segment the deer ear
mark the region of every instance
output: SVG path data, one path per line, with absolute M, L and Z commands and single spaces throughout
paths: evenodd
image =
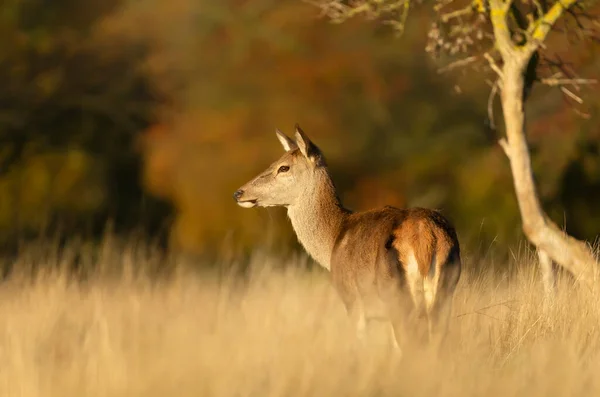
M 308 137 L 303 131 L 297 123 L 295 126 L 295 136 L 297 145 L 300 150 L 305 157 L 309 158 L 313 154 L 313 150 L 314 146 Z
M 276 134 L 278 139 L 284 148 L 286 152 L 288 152 L 297 148 L 298 147 L 294 141 L 278 129 L 276 129 Z

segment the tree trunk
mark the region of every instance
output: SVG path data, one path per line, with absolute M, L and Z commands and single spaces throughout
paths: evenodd
M 541 206 L 534 182 L 529 150 L 525 133 L 525 118 L 523 98 L 524 74 L 529 59 L 515 57 L 511 59 L 504 59 L 502 82 L 501 99 L 506 131 L 507 141 L 502 140 L 501 144 L 510 162 L 514 185 L 523 225 L 523 230 L 527 238 L 538 250 L 543 278 L 548 285 L 554 285 L 554 273 L 552 269 L 552 261 L 571 272 L 580 283 L 591 287 L 596 279 L 596 271 L 598 267 L 598 262 L 589 246 L 584 242 L 578 240 L 566 234 L 546 215 Z M 549 294 L 554 288 L 546 288 Z
M 542 250 L 537 250 L 538 255 L 539 265 L 542 276 L 542 282 L 544 290 L 544 308 L 547 309 L 555 293 L 556 283 L 556 269 L 555 265 L 550 258 L 546 252 Z

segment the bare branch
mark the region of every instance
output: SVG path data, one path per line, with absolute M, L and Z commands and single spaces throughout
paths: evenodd
M 498 66 L 493 58 L 489 53 L 490 52 L 487 52 L 483 54 L 484 57 L 488 62 L 492 70 L 497 73 L 501 80 L 502 78 L 503 80 L 503 73 L 499 66 Z
M 544 8 L 541 3 L 537 0 L 533 0 L 533 2 L 535 5 L 538 15 L 538 17 L 542 15 L 544 15 L 545 11 Z
M 576 108 L 573 108 L 573 111 L 582 118 L 587 120 L 591 118 L 591 114 L 589 113 L 584 112 Z
M 583 99 L 575 94 L 564 86 L 563 86 L 560 88 L 563 93 L 571 98 L 580 104 L 583 104 Z
M 518 28 L 518 31 L 523 32 L 527 29 L 527 17 L 529 14 L 528 12 L 526 17 L 520 10 L 518 6 L 513 2 L 512 2 L 509 8 L 510 16 L 512 16 L 513 21 L 517 24 Z
M 572 68 L 570 63 L 563 60 L 561 56 L 555 53 L 553 58 L 551 58 L 547 55 L 543 56 L 542 60 L 547 67 L 551 70 L 558 70 L 557 74 L 551 77 L 557 77 L 563 75 L 567 76 L 567 78 L 573 79 L 578 77 Z
M 513 0 L 507 0 L 503 3 L 502 0 L 489 0 L 490 8 L 490 15 L 497 47 L 504 59 L 512 57 L 516 52 L 516 48 L 511 38 L 511 34 L 507 22 L 507 15 Z
M 440 15 L 440 19 L 445 23 L 453 19 L 459 18 L 463 16 L 469 15 L 474 13 L 475 9 L 475 5 L 476 4 L 472 3 L 467 6 L 463 8 L 451 11 Z
M 392 25 L 397 31 L 397 35 L 402 35 L 404 32 L 408 15 L 410 8 L 410 0 L 404 0 L 402 7 L 402 10 L 400 16 L 400 20 L 398 21 L 388 21 L 388 24 Z
M 555 23 L 567 9 L 577 2 L 577 0 L 558 0 L 550 9 L 548 12 L 536 20 L 528 29 L 531 36 L 531 40 L 526 47 L 526 52 L 530 54 L 536 51 L 545 40 Z
M 316 6 L 321 9 L 322 14 L 327 16 L 333 23 L 340 23 L 357 15 L 362 14 L 370 14 L 371 6 L 369 2 L 365 2 L 355 6 L 348 6 L 339 1 L 317 0 L 304 0 L 308 3 Z
M 542 248 L 537 250 L 539 260 L 539 264 L 542 275 L 542 279 L 544 288 L 544 309 L 547 310 L 550 304 L 554 297 L 556 290 L 556 273 L 557 269 L 548 254 Z
M 599 80 L 593 79 L 589 79 L 577 78 L 571 79 L 549 78 L 544 78 L 539 81 L 543 84 L 550 86 L 574 85 L 574 86 L 590 84 L 597 84 Z
M 479 59 L 479 56 L 471 56 L 466 58 L 460 59 L 449 64 L 437 70 L 438 73 L 441 74 L 455 69 L 466 66 L 472 63 L 473 63 Z
M 489 97 L 488 98 L 488 107 L 487 105 L 488 117 L 489 122 L 491 130 L 496 130 L 496 128 L 493 108 L 494 100 L 497 94 L 500 82 L 498 78 L 492 86 Z
M 557 61 L 546 59 L 545 60 L 550 67 L 550 69 L 560 69 L 550 77 L 540 78 L 536 80 L 540 83 L 551 87 L 559 87 L 565 98 L 566 103 L 572 104 L 571 100 L 579 104 L 583 104 L 584 100 L 565 86 L 572 86 L 576 91 L 580 91 L 582 85 L 598 84 L 598 79 L 592 79 L 580 78 L 573 72 L 566 70 L 566 64 L 558 57 Z M 573 110 L 582 117 L 589 118 L 589 114 L 582 112 L 573 106 Z
M 390 25 L 401 35 L 405 28 L 406 22 L 411 5 L 411 0 L 355 0 L 351 1 L 341 0 L 302 0 L 321 9 L 321 15 L 325 15 L 334 23 L 341 23 L 347 20 L 360 15 L 370 20 L 381 19 L 384 24 Z
M 510 150 L 510 146 L 508 142 L 505 138 L 501 138 L 498 142 L 498 143 L 503 150 L 506 156 L 509 158 L 511 157 Z

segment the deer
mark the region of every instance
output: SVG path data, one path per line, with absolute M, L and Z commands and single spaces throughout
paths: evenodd
M 394 347 L 401 352 L 410 335 L 440 345 L 448 331 L 453 296 L 461 274 L 460 246 L 454 227 L 439 211 L 419 207 L 402 209 L 390 206 L 358 212 L 347 209 L 340 200 L 323 154 L 300 127 L 295 124 L 295 141 L 276 128 L 276 136 L 286 152 L 263 172 L 236 190 L 233 196 L 238 205 L 244 208 L 261 207 L 285 207 L 298 240 L 307 253 L 321 266 L 329 271 L 331 281 L 343 303 L 360 339 L 364 338 L 367 324 L 374 320 L 385 320 Z

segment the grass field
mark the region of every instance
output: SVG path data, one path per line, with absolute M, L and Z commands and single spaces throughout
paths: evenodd
M 245 279 L 182 269 L 159 281 L 135 272 L 154 260 L 149 255 L 115 248 L 97 259 L 106 270 L 83 281 L 73 281 L 59 265 L 71 259 L 53 252 L 30 254 L 26 252 L 17 259 L 19 269 L 44 260 L 52 270 L 25 276 L 25 271 L 18 272 L 0 286 L 0 396 L 149 396 L 555 396 L 600 395 L 600 305 L 597 293 L 572 289 L 564 282 L 553 306 L 544 309 L 534 266 L 524 254 L 520 265 L 494 275 L 483 264 L 464 273 L 457 292 L 447 349 L 440 358 L 427 351 L 407 350 L 401 359 L 387 346 L 383 329 L 372 327 L 367 344 L 358 343 L 343 308 L 323 271 L 307 269 L 304 259 L 291 259 L 286 263 L 257 254 Z

